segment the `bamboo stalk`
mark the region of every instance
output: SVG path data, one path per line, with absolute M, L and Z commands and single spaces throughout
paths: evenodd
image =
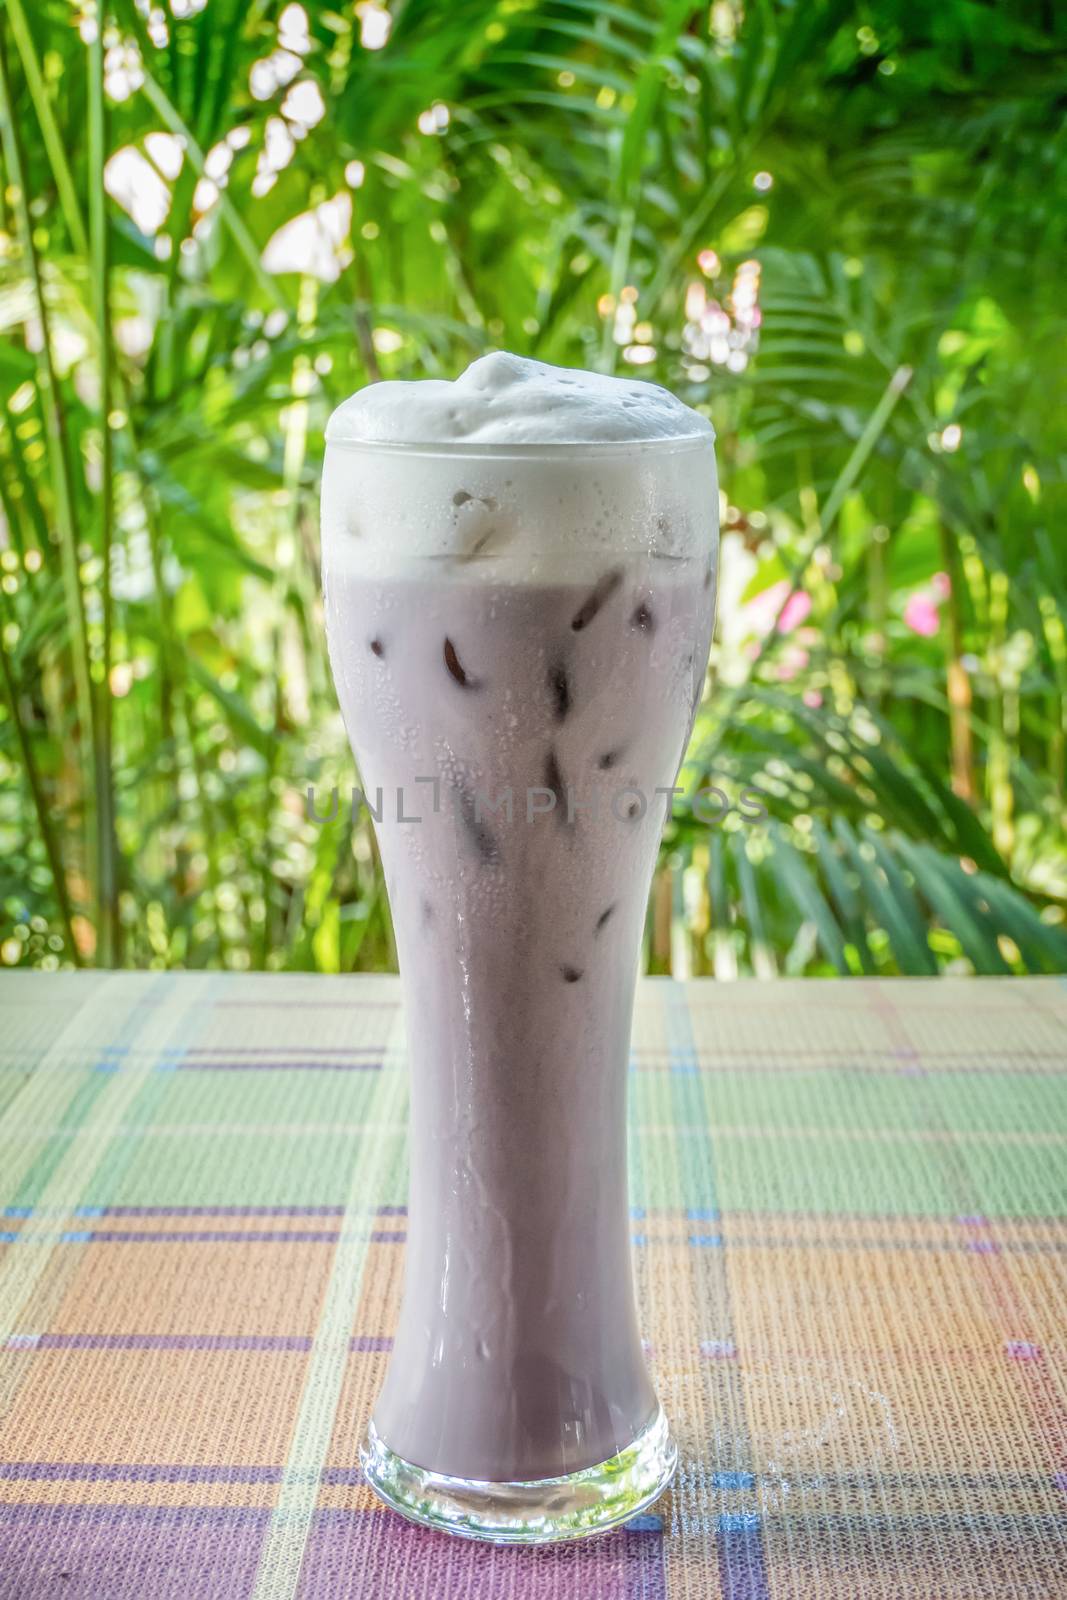
M 354 268 L 357 280 L 358 296 L 353 308 L 356 335 L 361 359 L 369 382 L 379 382 L 383 377 L 373 344 L 371 318 L 374 301 L 374 289 L 365 250 L 361 248 L 355 251 Z
M 649 957 L 649 971 L 654 974 L 671 975 L 672 964 L 673 875 L 670 865 L 665 863 L 658 868 L 653 878 L 652 895 L 652 906 L 651 945 Z
M 51 166 L 61 207 L 75 253 L 85 257 L 89 256 L 89 243 L 72 174 L 63 146 L 63 142 L 44 81 L 43 74 L 21 0 L 6 0 L 6 9 L 45 149 Z
M 978 797 L 975 782 L 972 725 L 971 721 L 972 697 L 970 677 L 963 663 L 963 635 L 960 596 L 959 566 L 955 545 L 944 519 L 940 523 L 940 539 L 944 569 L 949 579 L 949 591 L 946 602 L 946 611 L 949 623 L 946 670 L 951 756 L 951 783 L 954 792 L 973 806 Z
M 22 561 L 26 552 L 26 547 L 21 517 L 16 514 L 7 479 L 7 469 L 8 463 L 3 435 L 6 431 L 6 424 L 0 420 L 0 503 L 6 522 L 12 548 Z
M 283 483 L 286 490 L 288 518 L 281 550 L 277 552 L 272 597 L 274 616 L 272 632 L 273 682 L 273 713 L 267 753 L 266 784 L 267 815 L 264 832 L 263 895 L 265 912 L 261 946 L 261 965 L 266 969 L 271 950 L 270 900 L 274 885 L 270 852 L 270 814 L 272 782 L 277 773 L 285 707 L 282 675 L 283 637 L 287 593 L 299 570 L 297 555 L 299 535 L 300 483 L 306 457 L 309 417 L 308 397 L 314 377 L 308 355 L 299 351 L 294 358 L 290 382 L 290 399 L 287 406 L 283 461 Z M 314 330 L 318 306 L 318 286 L 315 278 L 301 277 L 297 318 L 299 330 L 309 337 Z
M 20 246 L 29 276 L 41 337 L 37 357 L 38 383 L 45 423 L 71 635 L 70 649 L 78 720 L 80 727 L 79 753 L 83 772 L 85 825 L 89 860 L 94 859 L 96 836 L 94 820 L 96 797 L 94 762 L 94 702 L 84 598 L 80 574 L 72 473 L 70 467 L 66 418 L 52 356 L 51 328 L 40 260 L 34 240 L 20 140 L 13 112 L 5 42 L 0 37 L 0 136 Z
M 1005 572 L 995 571 L 990 574 L 990 640 L 995 685 L 991 710 L 986 769 L 988 796 L 992 818 L 993 843 L 1004 860 L 1010 863 L 1015 841 L 1014 812 L 1014 793 L 1011 774 L 1014 725 L 1011 690 L 1005 668 L 1004 651 L 1007 640 L 1009 581 Z
M 98 687 L 95 729 L 97 804 L 97 864 L 96 887 L 97 966 L 113 967 L 120 964 L 122 935 L 118 895 L 119 854 L 116 830 L 113 764 L 113 705 L 111 679 L 113 637 L 113 609 L 111 585 L 111 558 L 114 520 L 113 443 L 109 418 L 112 383 L 112 339 L 109 296 L 110 276 L 104 173 L 106 154 L 107 124 L 103 82 L 102 16 L 88 49 L 88 122 L 90 269 L 98 349 L 101 480 L 99 501 L 103 659 L 103 675 Z
M 56 900 L 69 949 L 76 967 L 83 964 L 73 927 L 73 916 L 59 839 L 53 826 L 48 800 L 41 780 L 28 731 L 19 714 L 18 687 L 9 658 L 3 627 L 0 625 L 0 674 L 3 678 L 5 693 L 50 870 L 52 874 Z
M 219 966 L 225 968 L 227 964 L 227 942 L 219 899 L 220 879 L 218 865 L 218 853 L 212 846 L 214 808 L 207 792 L 206 774 L 197 739 L 198 732 L 196 722 L 195 689 L 187 674 L 183 682 L 183 708 L 190 755 L 197 787 L 197 798 L 201 814 L 200 821 L 204 842 L 204 850 L 207 860 L 207 881 L 212 903 L 212 912 L 215 928 Z

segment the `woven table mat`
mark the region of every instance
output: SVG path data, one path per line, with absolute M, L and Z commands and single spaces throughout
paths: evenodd
M 0 1600 L 549 1600 L 730 1600 L 1055 1597 L 1067 1594 L 1067 1433 L 1064 1360 L 1067 1236 L 1067 987 L 1055 979 L 641 984 L 635 1021 L 631 1083 L 631 1185 L 635 1274 L 651 1369 L 680 1441 L 681 1465 L 674 1489 L 627 1528 L 582 1544 L 527 1551 L 473 1545 L 414 1528 L 378 1505 L 359 1477 L 356 1443 L 384 1369 L 397 1312 L 404 1242 L 406 1088 L 399 992 L 394 979 L 150 974 L 13 974 L 0 979 Z

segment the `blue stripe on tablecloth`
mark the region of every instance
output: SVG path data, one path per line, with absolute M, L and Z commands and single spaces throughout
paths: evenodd
M 685 1155 L 697 1161 L 703 1193 L 702 1215 L 711 1221 L 719 1220 L 720 1208 L 716 1177 L 716 1159 L 704 1102 L 705 1088 L 697 1071 L 698 1056 L 686 991 L 680 984 L 670 982 L 663 984 L 665 1029 L 672 1063 L 672 1098 L 678 1120 L 692 1127 L 697 1139 L 686 1146 Z M 769 1600 L 769 1582 L 760 1515 L 757 1511 L 725 1509 L 720 1498 L 720 1512 L 716 1526 L 716 1550 L 722 1600 Z M 734 1343 L 729 1284 L 720 1233 L 691 1234 L 689 1243 L 716 1247 L 709 1261 L 714 1262 L 715 1298 L 719 1308 L 719 1335 L 732 1350 Z M 753 1454 L 745 1417 L 744 1394 L 733 1361 L 715 1366 L 730 1401 L 729 1425 L 736 1430 L 734 1449 L 743 1462 Z M 747 1467 L 739 1467 L 728 1476 L 751 1493 L 756 1481 Z M 713 1473 L 706 1483 L 720 1495 L 737 1491 L 722 1488 Z M 683 1500 L 683 1518 L 688 1514 Z

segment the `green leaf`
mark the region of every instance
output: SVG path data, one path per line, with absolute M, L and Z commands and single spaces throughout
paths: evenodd
M 849 970 L 844 939 L 818 884 L 811 865 L 798 851 L 780 827 L 774 826 L 771 831 L 774 842 L 774 856 L 776 868 L 782 875 L 784 886 L 804 916 L 814 924 L 821 944 L 828 958 L 842 976 L 848 975 Z

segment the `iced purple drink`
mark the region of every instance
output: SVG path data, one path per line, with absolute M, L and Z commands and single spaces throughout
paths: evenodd
M 331 419 L 323 495 L 323 559 L 330 660 L 365 792 L 384 810 L 377 831 L 396 931 L 405 998 L 412 1087 L 408 1242 L 402 1315 L 363 1461 L 382 1497 L 415 1518 L 474 1536 L 521 1541 L 574 1536 L 612 1525 L 646 1504 L 668 1479 L 675 1454 L 643 1361 L 633 1302 L 625 1157 L 626 1077 L 633 993 L 645 908 L 660 832 L 704 678 L 713 618 L 717 502 L 712 435 L 706 422 L 655 386 L 560 370 L 502 355 L 483 358 L 455 384 L 379 385 L 356 396 Z

